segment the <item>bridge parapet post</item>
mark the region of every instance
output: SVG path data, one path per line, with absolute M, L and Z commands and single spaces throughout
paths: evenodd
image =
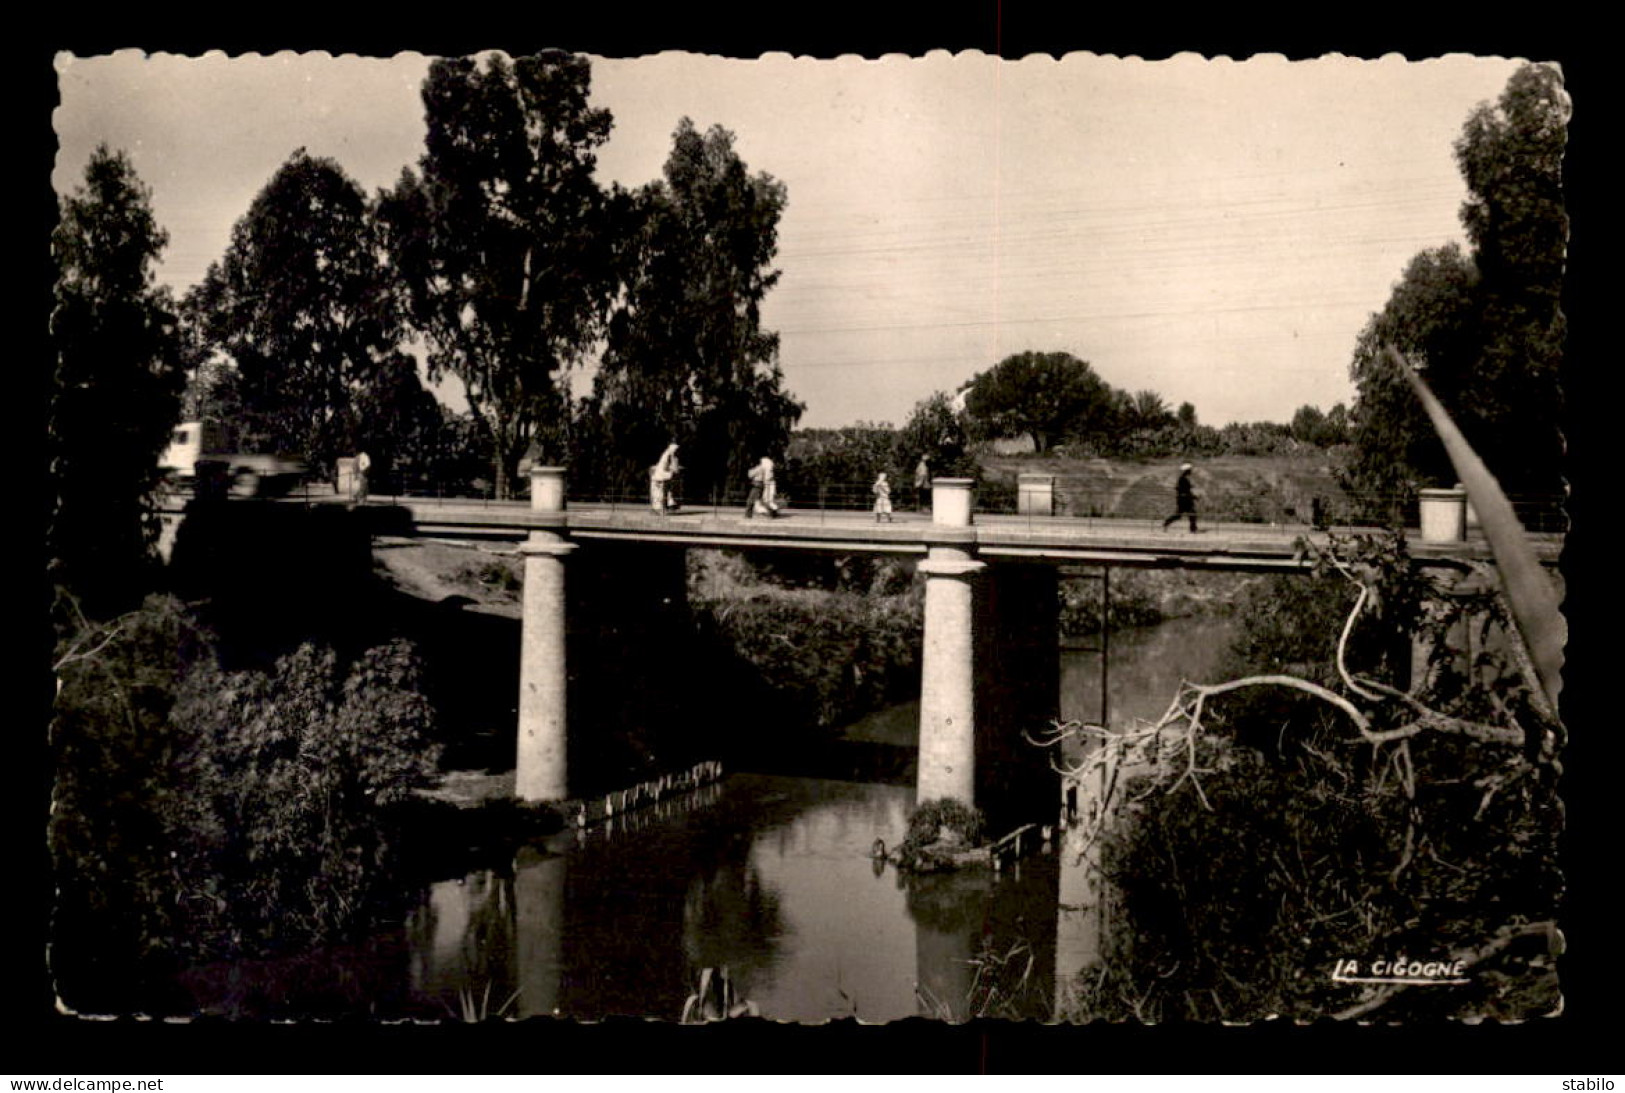
M 531 485 L 530 496 L 532 510 L 542 512 L 562 512 L 565 508 L 565 468 L 554 466 L 532 466 L 529 472 Z
M 968 527 L 972 522 L 973 479 L 938 477 L 932 480 L 932 522 L 937 525 Z
M 515 796 L 528 801 L 562 800 L 568 796 L 567 742 L 566 597 L 564 560 L 577 548 L 558 531 L 535 528 L 519 550 L 524 560 L 521 635 L 521 661 Z M 564 507 L 564 468 L 540 467 L 531 469 L 531 510 L 561 513 Z

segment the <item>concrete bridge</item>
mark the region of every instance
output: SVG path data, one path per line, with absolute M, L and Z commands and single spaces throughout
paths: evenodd
M 1059 711 L 1057 585 L 1060 566 L 1166 567 L 1238 572 L 1302 571 L 1313 563 L 1303 544 L 1328 538 L 1307 528 L 1218 523 L 1192 535 L 1182 524 L 1165 531 L 1157 520 L 975 514 L 969 479 L 936 479 L 931 514 L 898 514 L 895 523 L 876 524 L 871 513 L 791 509 L 785 519 L 744 518 L 742 508 L 693 508 L 665 516 L 642 506 L 574 502 L 566 506 L 563 469 L 535 468 L 529 502 L 403 499 L 363 510 L 373 532 L 432 537 L 520 540 L 524 571 L 518 718 L 517 795 L 530 801 L 561 800 L 571 795 L 568 747 L 567 601 L 573 599 L 598 615 L 611 600 L 619 632 L 635 646 L 674 638 L 653 636 L 647 616 L 660 599 L 682 595 L 684 547 L 884 554 L 915 556 L 925 583 L 917 800 L 951 797 L 984 807 L 997 822 L 1051 817 L 1059 794 L 1042 752 L 1024 743 L 1021 731 L 1049 723 Z M 1419 565 L 1463 568 L 1490 555 L 1483 540 L 1416 535 L 1408 546 Z M 1041 803 L 1042 816 L 993 815 L 997 797 Z M 1531 536 L 1538 557 L 1551 566 L 1559 559 L 1560 536 Z M 180 511 L 166 513 L 172 536 Z
M 566 585 L 571 556 L 584 544 L 619 542 L 694 547 L 872 552 L 917 556 L 925 588 L 917 799 L 951 798 L 982 805 L 990 787 L 1040 802 L 1049 814 L 1058 795 L 1040 787 L 1053 777 L 1021 740 L 1020 728 L 1045 724 L 1058 710 L 1056 582 L 1060 565 L 1171 567 L 1253 572 L 1305 570 L 1312 563 L 1300 540 L 1326 539 L 1323 532 L 1252 525 L 1216 525 L 1196 534 L 1148 521 L 973 515 L 970 479 L 935 479 L 931 514 L 878 525 L 869 513 L 794 512 L 782 519 L 745 519 L 741 510 L 694 509 L 676 515 L 593 503 L 567 508 L 562 468 L 535 468 L 529 504 L 430 500 L 400 500 L 415 535 L 523 539 L 524 579 L 516 793 L 527 801 L 560 800 L 570 795 L 567 756 Z M 1423 565 L 1460 567 L 1490 557 L 1485 543 L 1471 541 L 1431 542 L 1416 538 L 1410 552 Z M 1561 540 L 1551 537 L 1534 540 L 1543 562 L 1555 564 Z

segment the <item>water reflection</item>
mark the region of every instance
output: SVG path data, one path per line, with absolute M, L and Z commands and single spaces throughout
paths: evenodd
M 957 1020 L 1016 1004 L 1018 990 L 1049 995 L 1055 948 L 1056 861 L 1030 858 L 1018 870 L 903 879 L 890 867 L 877 874 L 868 852 L 875 839 L 899 840 L 913 793 L 907 788 L 739 774 L 713 789 L 704 805 L 644 826 L 635 838 L 562 836 L 519 852 L 510 877 L 488 870 L 431 886 L 409 923 L 414 991 L 425 1001 L 457 1014 L 529 1016 L 554 1013 L 587 1020 L 625 1013 L 675 1019 L 703 967 L 727 968 L 739 996 L 773 1019 L 810 1022 L 846 1017 L 880 1022 L 922 1014 Z
M 1183 680 L 1208 682 L 1206 677 L 1215 668 L 1234 628 L 1228 618 L 1194 618 L 1177 620 L 1157 626 L 1113 633 L 1110 640 L 1110 662 L 1107 680 L 1109 716 L 1112 726 L 1123 727 L 1135 719 L 1155 721 L 1167 710 Z M 1061 660 L 1061 718 L 1097 721 L 1101 710 L 1099 654 L 1078 648 L 1063 649 Z

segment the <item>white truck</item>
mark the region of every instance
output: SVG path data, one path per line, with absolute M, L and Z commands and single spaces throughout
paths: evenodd
M 234 496 L 253 497 L 281 496 L 296 488 L 303 482 L 307 469 L 304 461 L 289 456 L 238 452 L 227 441 L 224 430 L 217 422 L 183 422 L 175 427 L 169 444 L 161 460 L 161 466 L 168 480 L 181 489 L 196 491 L 201 483 L 219 483 Z

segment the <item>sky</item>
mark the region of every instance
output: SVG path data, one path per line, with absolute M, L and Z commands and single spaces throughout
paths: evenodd
M 600 182 L 637 186 L 658 178 L 680 119 L 728 128 L 748 169 L 776 177 L 788 188 L 775 265 L 782 277 L 762 308 L 765 327 L 779 332 L 786 387 L 807 406 L 802 427 L 905 421 L 914 405 L 1022 351 L 1071 352 L 1119 389 L 1156 391 L 1171 408 L 1190 401 L 1202 423 L 1288 419 L 1298 407 L 1350 401 L 1348 366 L 1356 336 L 1417 251 L 1464 239 L 1458 213 L 1466 194 L 1451 149 L 1472 109 L 1499 96 L 1518 60 L 1454 55 L 1433 59 L 1210 60 L 1186 53 L 1155 62 L 1084 54 L 1004 60 L 978 52 L 818 60 L 771 53 L 754 60 L 676 53 L 593 60 L 592 99 L 615 119 L 598 161 Z M 391 185 L 423 152 L 422 81 L 431 59 L 415 53 L 380 59 L 319 53 L 192 57 L 126 51 L 99 56 L 58 55 L 56 190 L 71 193 L 97 143 L 124 150 L 151 191 L 154 215 L 170 236 L 158 280 L 184 293 L 226 252 L 232 226 L 295 148 L 335 159 L 369 193 Z M 452 406 L 463 405 L 454 380 L 439 391 Z M 590 381 L 590 362 L 576 376 L 578 391 Z

